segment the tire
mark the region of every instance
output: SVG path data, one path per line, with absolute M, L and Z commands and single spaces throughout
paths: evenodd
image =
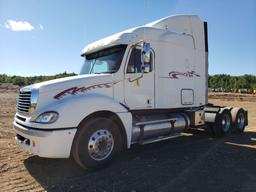
M 113 158 L 117 152 L 121 151 L 122 146 L 122 142 L 120 132 L 117 125 L 109 119 L 102 117 L 95 117 L 97 118 L 90 119 L 80 125 L 77 132 L 73 143 L 72 150 L 72 154 L 75 161 L 83 168 L 98 168 L 103 166 L 109 163 Z
M 246 125 L 246 118 L 245 111 L 241 108 L 234 108 L 231 112 L 233 123 L 233 129 L 235 133 L 243 133 Z
M 221 113 L 217 113 L 216 116 L 214 124 L 212 125 L 212 129 L 216 137 L 222 137 L 230 133 L 232 128 L 232 119 L 230 111 L 228 109 L 224 109 Z
M 211 136 L 215 136 L 215 134 L 213 130 L 213 123 L 206 123 L 206 125 L 205 130 L 207 134 Z

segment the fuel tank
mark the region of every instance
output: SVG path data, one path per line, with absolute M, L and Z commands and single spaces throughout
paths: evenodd
M 132 134 L 132 143 L 136 143 L 140 141 L 159 137 L 160 136 L 168 136 L 183 132 L 184 131 L 190 126 L 190 120 L 188 116 L 184 113 L 174 113 L 176 114 L 160 115 L 140 116 L 140 117 L 136 119 L 133 125 Z

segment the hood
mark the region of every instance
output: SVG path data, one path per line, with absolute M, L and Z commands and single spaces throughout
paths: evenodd
M 31 102 L 34 101 L 37 105 L 37 109 L 39 110 L 43 108 L 47 105 L 54 105 L 54 103 L 62 102 L 64 98 L 69 98 L 77 96 L 75 95 L 80 95 L 90 93 L 95 93 L 107 96 L 108 97 L 113 97 L 113 85 L 118 82 L 119 82 L 113 74 L 84 74 L 86 75 L 81 75 L 63 78 L 48 81 L 27 86 L 21 89 L 21 91 L 28 91 L 28 90 L 32 91 Z M 33 92 L 37 92 L 37 96 L 33 96 Z
M 83 74 L 85 75 L 80 75 L 62 78 L 51 80 L 43 82 L 30 85 L 22 88 L 21 90 L 27 90 L 38 89 L 40 93 L 50 92 L 54 92 L 60 90 L 62 90 L 73 87 L 82 87 L 82 86 L 95 84 L 102 83 L 111 83 L 113 78 L 112 79 L 112 74 Z

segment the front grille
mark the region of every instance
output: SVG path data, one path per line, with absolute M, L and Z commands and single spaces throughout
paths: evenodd
M 20 91 L 20 92 L 17 103 L 17 111 L 22 113 L 26 113 L 30 111 L 29 110 L 31 103 L 31 91 Z
M 24 122 L 26 121 L 26 118 L 22 117 L 18 115 L 16 115 L 16 118 Z

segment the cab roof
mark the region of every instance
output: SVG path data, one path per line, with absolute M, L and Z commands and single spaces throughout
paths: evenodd
M 175 16 L 170 16 L 150 23 L 145 25 L 129 29 L 107 37 L 100 40 L 94 42 L 86 46 L 81 52 L 81 57 L 91 53 L 110 47 L 117 45 L 124 44 L 131 44 L 136 43 L 142 40 L 153 40 L 170 41 L 176 44 L 179 44 L 184 46 L 195 47 L 195 41 L 193 37 L 193 33 L 192 29 L 190 25 L 190 19 L 197 20 L 201 21 L 199 17 L 194 15 L 179 15 Z

